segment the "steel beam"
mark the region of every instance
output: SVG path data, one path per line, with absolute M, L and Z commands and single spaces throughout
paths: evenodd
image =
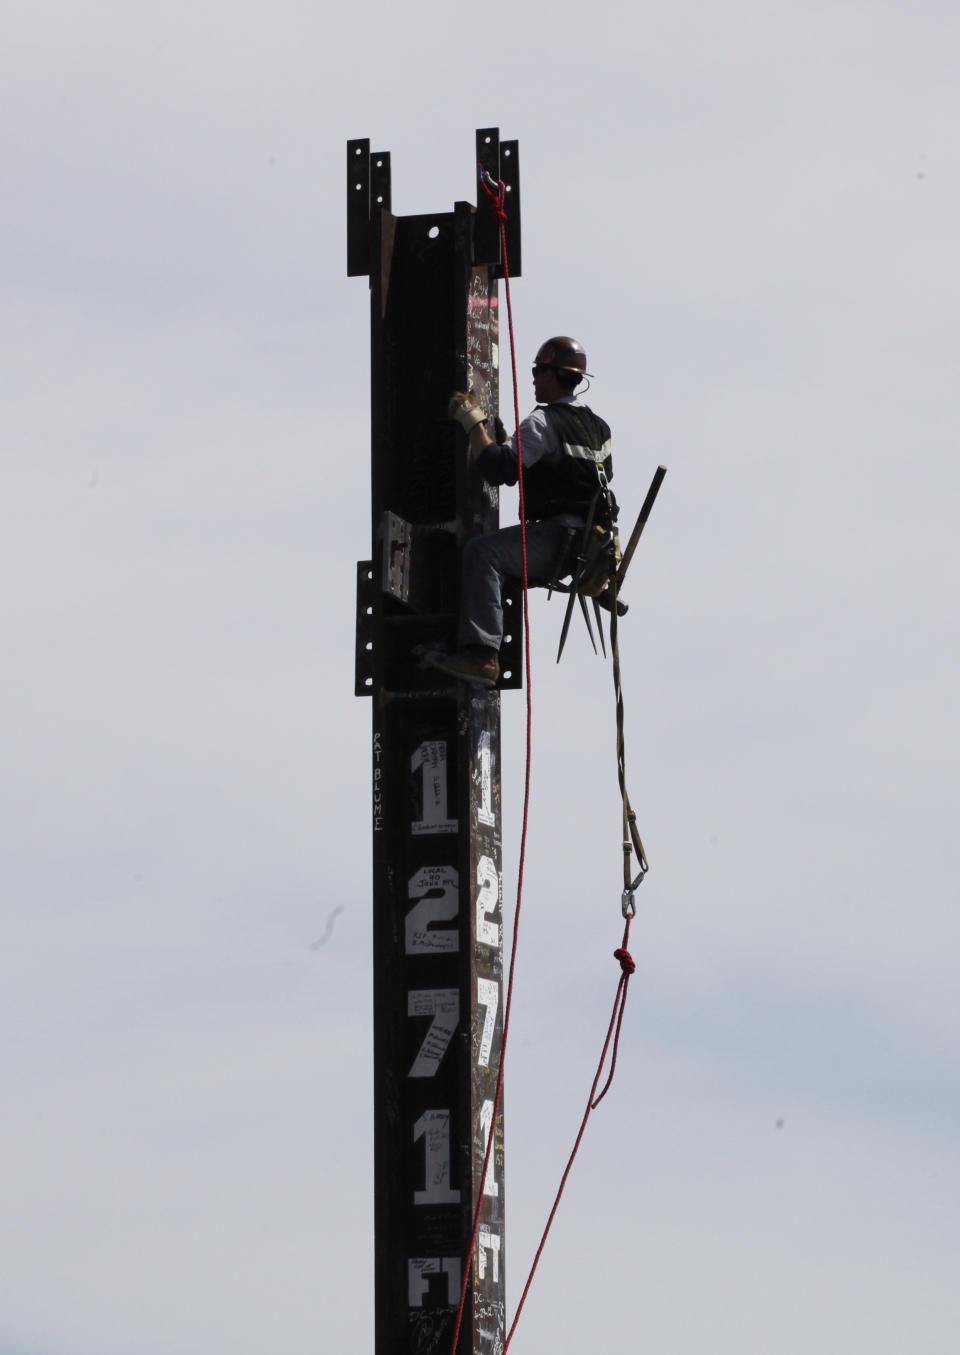
M 478 213 L 466 202 L 443 214 L 395 218 L 379 198 L 382 181 L 366 140 L 348 143 L 348 272 L 371 277 L 371 552 L 358 566 L 356 692 L 372 697 L 372 823 L 373 827 L 376 1355 L 448 1355 L 487 1141 L 493 1132 L 494 1142 L 458 1355 L 497 1355 L 504 1338 L 504 1205 L 502 1113 L 491 1123 L 501 1041 L 503 1002 L 499 690 L 454 683 L 423 662 L 427 649 L 455 646 L 460 557 L 466 540 L 498 526 L 498 496 L 467 460 L 463 434 L 444 414 L 451 391 L 472 387 L 491 414 L 498 408 L 498 299 L 494 260 L 477 260 Z M 512 640 L 503 650 L 504 686 L 520 685 L 520 600 L 516 589 L 505 598 Z

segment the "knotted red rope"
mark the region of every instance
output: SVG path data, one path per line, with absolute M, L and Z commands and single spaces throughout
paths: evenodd
M 628 951 L 622 948 L 619 948 L 613 952 L 615 958 L 619 960 L 621 964 L 622 971 L 629 976 L 635 972 L 636 967 L 634 962 Z
M 590 1115 L 606 1094 L 613 1079 L 629 981 L 635 970 L 635 965 L 627 949 L 631 918 L 627 916 L 621 947 L 613 953 L 621 964 L 621 974 L 600 1059 L 574 1145 L 567 1162 L 560 1184 L 503 1348 L 504 1355 L 511 1342 L 556 1214 L 571 1170 L 582 1141 Z M 596 1089 L 603 1071 L 611 1041 L 613 1036 L 613 1047 L 609 1077 L 598 1095 Z
M 621 946 L 612 953 L 619 962 L 622 969 L 614 1004 L 614 1012 L 611 1021 L 611 1028 L 616 1017 L 616 1029 L 613 1044 L 610 1072 L 603 1089 L 592 1103 L 591 1109 L 595 1109 L 606 1094 L 612 1082 L 616 1067 L 617 1056 L 629 980 L 635 971 L 636 965 L 626 947 L 629 936 L 631 914 L 626 919 L 624 934 Z M 606 1052 L 607 1045 L 605 1044 L 600 1067 L 602 1067 Z M 609 1044 L 609 1030 L 607 1041 Z

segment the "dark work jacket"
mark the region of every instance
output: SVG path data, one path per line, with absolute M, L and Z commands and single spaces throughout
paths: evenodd
M 529 467 L 524 466 L 524 493 L 526 518 L 536 520 L 570 513 L 585 518 L 600 485 L 596 467 L 602 467 L 607 480 L 612 479 L 611 432 L 609 426 L 587 406 L 556 403 L 544 408 L 559 441 L 559 448 L 545 454 Z M 611 491 L 610 498 L 616 519 L 616 503 Z

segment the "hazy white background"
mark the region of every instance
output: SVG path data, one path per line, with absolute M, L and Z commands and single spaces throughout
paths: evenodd
M 950 3 L 780 3 L 479 7 L 82 3 L 30 3 L 8 10 L 0 59 L 3 143 L 0 566 L 3 750 L 0 766 L 0 1355 L 364 1355 L 372 1349 L 369 704 L 353 698 L 354 563 L 368 548 L 368 326 L 366 282 L 345 277 L 345 140 L 358 135 L 393 153 L 395 212 L 445 211 L 473 193 L 473 129 L 494 123 L 521 143 L 525 274 L 514 290 L 525 410 L 530 356 L 549 333 L 576 334 L 598 375 L 590 398 L 614 428 L 618 495 L 631 518 L 659 461 L 670 471 L 633 568 L 624 649 L 631 788 L 652 866 L 632 939 L 637 964 L 616 1085 L 596 1116 L 513 1348 L 564 1355 L 623 1347 L 671 1355 L 941 1355 L 954 1347 L 960 1310 L 960 1005 L 957 1001 L 957 458 L 960 285 L 960 15 Z M 507 1094 L 508 1299 L 514 1304 L 579 1118 L 617 982 L 619 831 L 610 676 L 577 630 L 555 669 L 560 607 L 535 600 L 535 765 L 524 927 Z M 522 697 L 504 698 L 506 896 L 513 894 L 521 791 Z

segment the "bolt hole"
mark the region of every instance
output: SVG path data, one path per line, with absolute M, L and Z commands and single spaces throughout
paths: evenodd
M 355 186 L 355 190 L 358 191 L 362 191 L 362 184 L 358 183 Z
M 507 633 L 504 637 L 504 643 L 507 644 L 512 643 L 513 636 Z
M 503 679 L 508 680 L 512 678 L 512 670 L 506 670 L 503 674 Z
M 372 687 L 373 683 L 373 677 L 366 677 L 363 684 L 367 687 Z
M 511 151 L 508 147 L 503 149 L 503 155 L 508 158 L 511 154 Z
M 492 139 L 489 135 L 484 138 L 484 143 L 489 145 L 490 144 L 491 144 Z
M 435 239 L 439 236 L 440 232 L 438 226 L 434 225 L 429 229 L 428 234 L 429 239 Z
M 373 647 L 373 642 L 371 641 L 366 643 L 365 648 L 366 651 L 372 651 Z
M 358 147 L 355 148 L 355 155 L 359 157 L 362 153 L 362 148 L 358 146 Z
M 376 166 L 377 168 L 381 168 L 383 164 L 383 163 L 382 159 L 380 159 L 376 161 Z
M 376 200 L 378 204 L 382 204 L 383 202 L 383 196 L 379 195 Z
M 512 190 L 512 186 L 508 184 L 507 184 L 505 188 L 505 192 L 510 193 Z

